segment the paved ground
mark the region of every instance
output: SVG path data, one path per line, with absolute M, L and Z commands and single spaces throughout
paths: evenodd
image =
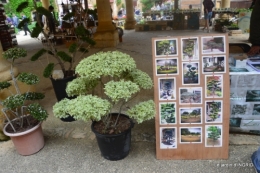
M 94 134 L 90 131 L 90 123 L 86 123 L 79 121 L 68 123 L 63 122 L 52 116 L 52 106 L 56 101 L 50 80 L 42 78 L 41 85 L 37 86 L 38 90 L 42 91 L 46 94 L 46 98 L 41 102 L 47 109 L 50 115 L 46 122 L 42 123 L 45 137 L 45 147 L 38 153 L 34 155 L 25 157 L 17 154 L 11 141 L 4 142 L 0 142 L 0 173 L 4 172 L 9 173 L 87 173 L 85 172 L 94 173 L 142 173 L 163 172 L 170 173 L 174 172 L 183 173 L 204 173 L 202 172 L 213 173 L 223 172 L 230 173 L 253 173 L 254 171 L 250 159 L 251 154 L 259 147 L 260 141 L 259 136 L 253 135 L 230 134 L 230 139 L 229 158 L 226 160 L 157 160 L 155 149 L 155 125 L 153 120 L 135 126 L 132 131 L 132 144 L 129 156 L 120 161 L 109 161 L 102 158 L 96 142 Z M 114 50 L 118 50 L 130 54 L 136 61 L 139 68 L 152 76 L 152 53 L 151 38 L 165 36 L 204 34 L 202 31 L 164 31 L 144 32 L 125 31 L 122 42 L 115 48 L 95 49 L 91 49 L 89 55 L 99 51 Z M 19 61 L 18 67 L 20 71 L 32 71 L 41 76 L 42 70 L 41 63 L 37 63 L 29 62 L 29 58 L 37 49 L 41 48 L 41 44 L 38 40 L 30 39 L 30 36 L 24 36 L 22 32 L 18 37 L 19 46 L 25 48 L 30 52 L 26 59 Z M 230 42 L 247 42 L 248 34 L 241 37 L 229 37 Z M 151 90 L 143 93 L 138 99 L 153 99 L 153 91 Z M 60 49 L 66 49 L 61 46 Z

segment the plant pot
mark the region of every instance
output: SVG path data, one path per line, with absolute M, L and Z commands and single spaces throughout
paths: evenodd
M 66 89 L 67 83 L 75 79 L 77 77 L 75 76 L 69 76 L 71 77 L 67 77 L 62 79 L 56 79 L 56 80 L 52 78 L 50 78 L 53 86 L 56 97 L 58 101 L 60 101 L 65 98 L 72 99 L 76 97 L 69 97 L 66 92 Z M 68 117 L 64 118 L 61 118 L 62 121 L 67 122 L 71 122 L 76 120 L 71 116 L 69 114 Z
M 99 148 L 101 152 L 101 154 L 105 159 L 113 161 L 120 160 L 126 157 L 129 153 L 130 148 L 131 144 L 131 129 L 133 128 L 134 124 L 130 118 L 127 116 L 122 114 L 119 116 L 124 116 L 128 118 L 131 124 L 129 128 L 130 129 L 128 129 L 122 133 L 113 135 L 105 134 L 101 134 L 97 132 L 94 128 L 94 126 L 97 122 L 94 121 L 91 126 L 92 131 L 95 133 Z M 116 113 L 113 115 L 117 115 Z
M 8 122 L 4 127 L 3 132 L 4 130 L 4 134 L 10 137 L 18 153 L 25 156 L 27 155 L 31 155 L 36 153 L 44 147 L 44 139 L 42 130 L 41 123 L 40 123 L 34 127 L 24 132 L 12 133 L 7 132 L 6 129 L 10 122 Z M 13 122 L 15 120 L 14 118 Z

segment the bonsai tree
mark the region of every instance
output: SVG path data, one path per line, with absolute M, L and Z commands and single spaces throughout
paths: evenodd
M 193 40 L 189 40 L 186 42 L 186 46 L 184 48 L 183 52 L 190 58 L 193 56 L 194 52 L 194 41 Z
M 70 38 L 75 38 L 74 42 L 68 47 L 68 52 L 62 51 L 58 51 L 54 39 L 49 39 L 52 37 L 48 33 L 44 32 L 43 27 L 41 16 L 43 15 L 49 18 L 52 14 L 51 12 L 43 7 L 37 5 L 36 1 L 32 0 L 34 5 L 30 7 L 28 1 L 25 1 L 20 4 L 19 5 L 16 10 L 18 12 L 22 12 L 26 8 L 30 8 L 34 8 L 37 21 L 35 26 L 32 31 L 31 37 L 38 38 L 41 33 L 43 36 L 42 40 L 44 48 L 41 49 L 32 56 L 30 60 L 34 61 L 38 60 L 42 55 L 47 54 L 55 59 L 57 63 L 49 62 L 45 68 L 43 74 L 43 76 L 47 78 L 51 77 L 53 71 L 56 65 L 63 71 L 64 77 L 73 76 L 74 74 L 74 68 L 75 68 L 74 64 L 76 58 L 81 58 L 87 53 L 89 48 L 96 43 L 91 39 L 91 35 L 89 31 L 83 25 L 79 25 L 79 23 L 86 23 L 86 10 L 78 15 L 74 12 L 66 14 L 63 18 L 63 20 L 68 20 L 72 18 L 77 15 L 77 19 L 78 20 L 74 19 L 75 23 L 71 23 L 71 28 L 73 32 Z M 25 22 L 28 22 L 28 17 L 19 23 L 18 28 L 21 28 Z M 78 25 L 74 28 L 74 24 Z M 80 3 L 77 7 L 82 5 Z
M 212 76 L 214 77 L 209 77 L 208 81 L 207 82 L 207 88 L 211 95 L 216 95 L 216 91 L 218 90 L 221 91 L 221 87 L 218 85 L 222 84 L 219 82 L 221 82 L 218 76 Z
M 62 118 L 69 114 L 78 120 L 89 121 L 100 121 L 103 125 L 100 133 L 107 134 L 116 133 L 120 133 L 120 126 L 123 126 L 126 122 L 119 123 L 120 116 L 123 108 L 127 108 L 126 112 L 129 117 L 134 119 L 139 123 L 154 118 L 155 114 L 155 105 L 152 100 L 141 102 L 128 109 L 126 104 L 133 101 L 133 100 L 142 89 L 151 89 L 153 85 L 151 78 L 144 72 L 136 68 L 135 61 L 127 54 L 117 51 L 110 52 L 100 52 L 90 56 L 80 61 L 75 70 L 79 77 L 68 83 L 66 91 L 69 96 L 78 96 L 74 99 L 64 99 L 53 106 L 53 112 L 55 117 Z M 117 112 L 117 118 L 113 119 L 112 116 L 112 112 Z
M 184 75 L 184 77 L 189 79 L 188 83 L 189 82 L 193 82 L 194 81 L 195 82 L 196 81 L 198 76 L 197 72 L 197 68 L 193 66 L 190 64 L 189 64 L 185 67 L 187 67 L 187 71 Z
M 10 73 L 13 81 L 0 82 L 0 90 L 6 89 L 10 89 L 10 85 L 14 87 L 15 91 L 10 90 L 10 96 L 3 100 L 0 100 L 0 104 L 3 108 L 1 110 L 9 122 L 12 130 L 15 132 L 19 131 L 22 129 L 26 130 L 28 127 L 32 127 L 36 125 L 41 121 L 46 120 L 48 115 L 47 111 L 42 108 L 37 102 L 33 102 L 44 98 L 44 94 L 35 92 L 30 92 L 30 88 L 26 93 L 22 93 L 19 87 L 18 82 L 19 81 L 26 84 L 30 86 L 38 83 L 39 79 L 36 75 L 29 73 L 21 73 L 16 77 L 14 76 L 13 69 L 13 65 L 15 60 L 19 58 L 26 57 L 27 53 L 24 49 L 20 48 L 11 48 L 4 52 L 3 55 L 4 58 L 11 61 L 11 66 Z M 14 117 L 18 119 L 15 122 L 10 119 Z
M 207 128 L 208 134 L 208 138 L 213 140 L 214 144 L 220 137 L 221 133 L 220 134 L 220 129 L 216 126 L 209 126 L 211 127 Z
M 208 108 L 207 111 L 208 116 L 214 121 L 218 118 L 218 114 L 220 113 L 218 113 L 220 110 L 220 102 L 214 102 L 210 104 L 209 104 L 207 108 Z

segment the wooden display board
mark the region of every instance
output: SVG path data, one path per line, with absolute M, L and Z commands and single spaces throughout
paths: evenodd
M 227 34 L 204 34 L 197 36 L 181 36 L 173 37 L 153 38 L 152 40 L 154 79 L 154 98 L 156 105 L 157 114 L 155 119 L 156 127 L 156 151 L 157 159 L 228 159 L 229 133 L 230 99 L 230 88 L 228 58 L 228 41 Z

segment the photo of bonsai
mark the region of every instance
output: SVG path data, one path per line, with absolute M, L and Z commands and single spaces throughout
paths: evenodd
M 225 73 L 225 56 L 221 55 L 223 56 L 213 56 L 209 57 L 209 56 L 202 57 L 202 64 L 203 68 L 202 73 L 213 73 L 211 72 L 218 73 Z
M 156 75 L 166 75 L 164 74 L 170 75 L 174 75 L 178 74 L 178 62 L 177 58 L 169 58 L 165 59 L 156 59 Z
M 206 123 L 222 123 L 222 116 L 223 118 L 222 109 L 222 101 L 220 100 L 215 100 L 213 101 L 206 101 L 205 103 L 205 107 L 206 111 L 205 109 L 206 114 L 205 118 Z
M 211 54 L 222 53 L 226 53 L 226 51 L 225 46 L 226 48 L 225 41 L 225 37 L 223 36 L 211 36 L 209 37 L 201 37 L 202 49 L 202 54 Z
M 258 115 L 259 117 L 260 113 L 260 104 L 254 104 L 253 111 L 252 115 Z
M 188 87 L 190 88 L 186 87 L 188 88 L 180 88 L 180 99 L 179 103 L 182 104 L 202 104 L 202 88 L 200 87 Z
M 176 103 L 174 102 L 170 102 L 166 103 L 159 103 L 160 105 L 160 112 L 159 110 L 160 114 L 160 124 L 176 124 Z
M 180 139 L 180 143 L 202 143 L 202 128 L 200 127 L 184 127 L 182 128 L 181 126 L 180 130 L 180 134 L 181 138 Z
M 205 147 L 222 147 L 222 125 L 206 125 L 205 128 L 205 135 L 206 133 L 205 142 Z
M 248 111 L 246 110 L 251 108 L 251 105 L 247 105 L 247 103 L 241 103 L 243 104 L 239 103 L 234 103 L 236 104 L 232 104 L 230 105 L 231 109 L 231 115 L 244 115 L 251 114 L 247 112 Z
M 182 47 L 181 45 L 182 53 L 182 60 L 185 61 L 194 60 L 198 60 L 199 58 L 199 49 L 198 38 L 182 38 L 181 41 Z
M 199 63 L 197 62 L 193 62 L 195 63 L 182 63 L 183 71 L 182 70 L 183 74 L 183 78 L 182 76 L 183 81 L 182 84 L 185 85 L 190 85 L 195 84 L 195 85 L 199 84 L 199 78 L 198 74 L 199 70 Z
M 180 124 L 201 124 L 202 122 L 201 117 L 202 119 L 202 110 L 201 112 L 202 108 L 200 107 L 192 107 L 190 108 L 180 108 Z
M 208 98 L 222 98 L 223 96 L 223 76 L 221 75 L 213 75 L 215 76 L 209 75 L 205 75 L 205 82 L 206 86 L 205 89 L 206 87 L 205 97 Z
M 176 97 L 176 79 L 174 78 L 160 78 L 158 79 L 159 81 L 159 100 L 174 100 L 176 99 L 175 95 Z
M 260 102 L 260 90 L 247 90 L 246 97 L 246 102 Z
M 158 57 L 164 56 L 164 57 L 168 55 L 169 56 L 177 56 L 178 54 L 178 50 L 177 39 L 163 39 L 159 40 L 155 40 L 155 56 Z
M 176 140 L 177 142 L 176 136 L 177 138 L 176 132 L 176 128 L 169 128 L 161 127 L 160 130 L 160 140 L 161 138 L 160 144 L 160 148 L 163 149 L 175 149 L 177 148 L 177 144 Z

